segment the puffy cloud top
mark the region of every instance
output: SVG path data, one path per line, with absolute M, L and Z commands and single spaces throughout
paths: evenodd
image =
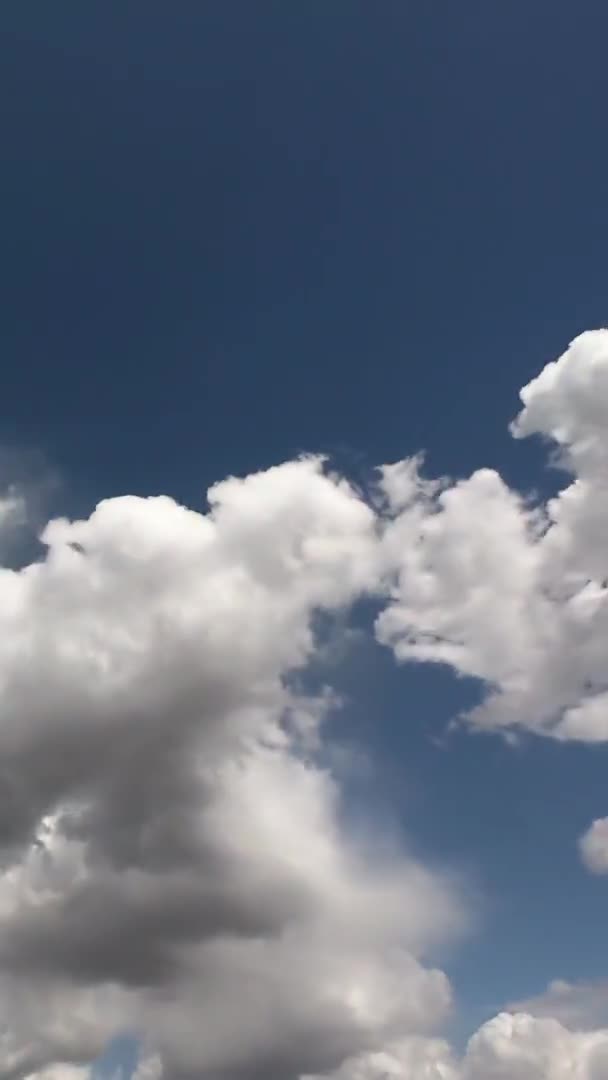
M 396 515 L 384 538 L 390 564 L 398 564 L 398 584 L 376 627 L 380 640 L 392 646 L 399 659 L 444 662 L 460 673 L 482 679 L 489 689 L 483 702 L 468 718 L 472 725 L 489 730 L 529 730 L 561 740 L 604 742 L 608 737 L 608 682 L 605 663 L 608 641 L 608 550 L 605 543 L 608 527 L 608 330 L 584 333 L 557 362 L 548 365 L 521 393 L 524 408 L 511 428 L 517 437 L 537 433 L 554 442 L 561 466 L 573 477 L 556 497 L 539 504 L 509 489 L 495 471 L 481 468 L 468 479 L 434 488 L 421 484 L 412 499 L 410 475 L 402 475 L 409 496 L 403 506 L 396 472 L 383 484 Z

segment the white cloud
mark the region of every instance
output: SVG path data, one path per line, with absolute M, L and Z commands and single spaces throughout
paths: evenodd
M 528 1014 L 503 1012 L 483 1025 L 471 1038 L 462 1059 L 457 1060 L 446 1041 L 435 1039 L 409 1038 L 388 1046 L 382 1051 L 360 1055 L 347 1061 L 331 1076 L 331 1080 L 608 1080 L 608 1028 L 589 1031 L 570 1030 L 553 1018 L 538 1018 Z
M 436 1032 L 450 1005 L 450 982 L 432 963 L 438 946 L 461 932 L 468 919 L 456 886 L 403 851 L 364 847 L 342 822 L 340 785 L 323 754 L 323 718 L 336 704 L 330 690 L 312 698 L 293 690 L 317 652 L 314 627 L 320 609 L 343 621 L 351 604 L 369 592 L 384 600 L 376 634 L 400 659 L 441 662 L 484 683 L 487 696 L 468 719 L 471 727 L 502 731 L 522 729 L 561 739 L 608 739 L 607 594 L 608 331 L 584 336 L 522 392 L 523 410 L 513 429 L 516 436 L 538 433 L 556 443 L 572 481 L 547 505 L 527 501 L 486 468 L 457 483 L 424 480 L 420 458 L 383 468 L 373 507 L 315 458 L 292 462 L 242 480 L 232 478 L 211 489 L 207 516 L 165 499 L 107 499 L 84 521 L 54 520 L 43 533 L 47 557 L 21 570 L 0 569 L 0 1032 L 0 1076 L 75 1080 L 117 1030 L 137 1031 L 146 1049 L 139 1077 L 164 1075 L 170 1080 L 282 1080 L 329 1075 L 338 1080 L 519 1080 L 607 1080 L 606 1023 L 596 1015 L 592 1031 L 570 1027 L 575 1001 L 581 1013 L 582 989 L 551 990 L 546 998 L 495 1018 L 476 1032 L 460 1062 Z M 588 866 L 603 871 L 603 822 L 596 822 L 580 844 Z
M 462 1080 L 605 1080 L 608 1076 L 608 1029 L 589 1032 L 571 1031 L 552 1018 L 536 1018 L 524 1013 L 514 1014 L 502 1013 L 483 1026 L 470 1040 L 462 1067 Z
M 464 481 L 414 490 L 411 474 L 403 470 L 385 474 L 384 487 L 395 517 L 384 538 L 387 566 L 398 566 L 398 585 L 377 624 L 378 639 L 392 646 L 399 659 L 448 663 L 458 673 L 479 678 L 487 685 L 487 696 L 468 718 L 471 725 L 488 730 L 524 729 L 562 740 L 596 742 L 608 740 L 608 678 L 605 673 L 608 642 L 608 549 L 605 540 L 608 530 L 608 330 L 583 334 L 557 362 L 550 365 L 520 393 L 524 406 L 512 429 L 517 438 L 536 433 L 552 441 L 572 479 L 554 499 L 536 505 L 508 488 L 496 472 L 483 468 Z
M 459 1080 L 460 1071 L 449 1046 L 444 1040 L 416 1037 L 401 1040 L 388 1046 L 383 1050 L 360 1055 L 343 1063 L 331 1076 L 331 1080 Z M 302 1080 L 319 1080 L 319 1078 L 310 1078 L 306 1077 Z
M 85 1066 L 78 1066 L 67 1064 L 51 1065 L 38 1072 L 34 1073 L 28 1075 L 27 1080 L 88 1080 L 90 1073 L 90 1069 Z
M 602 818 L 594 821 L 580 839 L 579 846 L 582 859 L 585 865 L 594 874 L 608 874 L 608 818 Z
M 316 650 L 312 623 L 319 608 L 338 613 L 377 581 L 378 524 L 372 510 L 342 481 L 324 474 L 322 462 L 311 458 L 217 486 L 210 494 L 211 513 L 203 517 L 167 499 L 120 498 L 103 502 L 86 522 L 53 521 L 44 532 L 47 559 L 18 572 L 4 570 L 0 577 L 0 660 L 3 870 L 0 877 L 0 991 L 24 1005 L 6 1018 L 10 1051 L 0 1076 L 91 1060 L 113 1032 L 126 1027 L 141 1033 L 169 1076 L 291 1077 L 337 1067 L 344 1058 L 404 1033 L 430 1030 L 450 1006 L 450 983 L 426 959 L 437 945 L 463 928 L 463 906 L 452 885 L 402 852 L 365 851 L 340 825 L 340 791 L 333 776 L 309 755 L 331 694 L 310 701 L 290 690 L 290 675 L 304 668 Z M 49 1030 L 53 1001 L 68 1028 Z M 79 1003 L 89 1009 L 80 1027 L 73 1020 Z

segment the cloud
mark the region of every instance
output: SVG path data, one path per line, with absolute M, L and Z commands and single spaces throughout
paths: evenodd
M 586 867 L 594 874 L 608 874 L 608 817 L 595 820 L 579 840 L 579 846 L 581 857 Z
M 117 987 L 100 987 L 81 988 L 78 994 L 62 980 L 41 978 L 35 980 L 12 977 L 3 972 L 0 982 L 0 1075 L 7 1078 L 48 1076 L 76 1080 L 80 1070 L 84 1070 L 121 1025 L 124 1017 L 123 996 Z
M 212 488 L 206 515 L 184 508 L 168 497 L 108 499 L 85 520 L 54 519 L 43 531 L 44 556 L 20 569 L 0 569 L 0 1076 L 75 1080 L 116 1031 L 136 1032 L 145 1049 L 137 1077 L 173 1080 L 290 1080 L 328 1075 L 337 1080 L 372 1080 L 607 1079 L 606 1022 L 597 1014 L 589 1031 L 569 1026 L 590 993 L 556 983 L 543 1005 L 529 1001 L 483 1025 L 459 1060 L 437 1033 L 451 1005 L 450 981 L 436 965 L 439 948 L 462 933 L 471 917 L 462 887 L 399 847 L 358 838 L 344 821 L 341 786 L 324 739 L 324 717 L 339 705 L 330 687 L 315 691 L 306 674 L 324 650 L 317 631 L 323 616 L 348 637 L 351 606 L 367 595 L 380 607 L 375 634 L 402 661 L 440 662 L 480 681 L 486 695 L 467 719 L 470 730 L 530 731 L 562 740 L 601 741 L 608 737 L 606 496 L 608 331 L 583 336 L 522 391 L 523 409 L 512 430 L 517 437 L 538 433 L 556 448 L 568 481 L 546 504 L 520 495 L 488 468 L 460 481 L 426 479 L 419 456 L 381 469 L 369 502 L 318 458 L 303 458 L 243 479 L 230 478 Z M 599 869 L 602 823 L 596 823 L 581 843 L 582 856 Z
M 460 1080 L 460 1071 L 449 1046 L 444 1040 L 415 1037 L 394 1043 L 381 1051 L 364 1054 L 344 1062 L 340 1068 L 332 1074 L 331 1080 Z M 302 1080 L 319 1080 L 306 1077 Z
M 468 1045 L 462 1068 L 462 1080 L 605 1080 L 608 1076 L 608 1029 L 590 1032 L 570 1031 L 553 1018 L 537 1018 L 524 1013 L 502 1013 L 486 1024 L 473 1036 Z
M 29 1074 L 27 1080 L 86 1080 L 90 1075 L 90 1071 L 87 1067 L 63 1064 L 49 1066 L 34 1074 Z
M 450 665 L 457 673 L 480 679 L 487 689 L 483 701 L 467 718 L 477 729 L 507 731 L 527 730 L 559 740 L 602 742 L 608 739 L 608 683 L 605 660 L 608 646 L 608 555 L 605 540 L 608 530 L 608 330 L 584 333 L 520 393 L 524 407 L 511 428 L 516 438 L 540 434 L 554 449 L 554 457 L 569 477 L 565 487 L 545 503 L 531 500 L 511 490 L 494 470 L 480 469 L 467 479 L 431 485 L 417 481 L 401 465 L 383 474 L 383 487 L 394 518 L 384 537 L 387 567 L 397 566 L 397 583 L 377 623 L 377 635 L 403 661 L 439 662 Z
M 333 702 L 331 693 L 310 698 L 293 689 L 316 650 L 314 627 L 318 610 L 339 614 L 377 582 L 378 520 L 343 480 L 327 474 L 321 460 L 306 458 L 242 480 L 230 479 L 211 490 L 206 517 L 165 499 L 118 498 L 101 503 L 87 521 L 51 521 L 43 535 L 47 557 L 19 571 L 1 571 L 0 652 L 3 871 L 0 875 L 0 989 L 24 1006 L 5 1019 L 10 1050 L 0 1071 L 6 1077 L 90 1060 L 117 1029 L 139 1031 L 168 1077 L 290 1077 L 335 1068 L 350 1054 L 380 1045 L 398 1033 L 431 1030 L 450 1008 L 449 980 L 426 960 L 441 942 L 462 931 L 464 907 L 455 887 L 402 851 L 367 850 L 340 825 L 340 789 L 312 738 Z M 72 1020 L 80 1002 L 88 1006 L 81 1030 Z M 52 1026 L 53 1001 L 67 1029 Z
M 510 1013 L 504 1012 L 483 1025 L 470 1039 L 463 1057 L 458 1061 L 446 1041 L 435 1039 L 409 1038 L 389 1046 L 383 1051 L 360 1055 L 346 1062 L 331 1076 L 331 1080 L 606 1080 L 608 1076 L 608 1030 L 571 1031 L 553 1018 L 538 1018 L 525 1013 Z
M 546 991 L 538 996 L 514 1003 L 509 1007 L 509 1011 L 517 1013 L 526 1013 L 535 1017 L 552 1018 L 559 1021 L 565 1027 L 576 1030 L 592 1030 L 596 1028 L 608 1028 L 608 981 L 601 981 L 570 983 L 564 980 L 555 980 L 549 984 Z
M 160 1080 L 162 1073 L 162 1063 L 158 1055 L 152 1054 L 142 1054 L 133 1075 L 133 1080 Z

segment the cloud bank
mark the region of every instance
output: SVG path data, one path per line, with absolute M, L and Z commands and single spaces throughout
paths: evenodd
M 341 1080 L 475 1080 L 500 1078 L 604 1080 L 608 1075 L 608 1033 L 601 1025 L 583 1032 L 558 1016 L 506 1011 L 476 1032 L 460 1062 L 438 1034 L 452 1002 L 448 977 L 435 964 L 438 946 L 460 934 L 467 923 L 466 899 L 452 881 L 403 851 L 365 844 L 343 822 L 340 781 L 324 756 L 324 715 L 336 705 L 330 689 L 316 696 L 301 690 L 318 650 L 319 614 L 344 620 L 355 601 L 371 595 L 380 609 L 374 633 L 399 661 L 440 663 L 480 680 L 481 702 L 464 721 L 472 731 L 518 732 L 596 743 L 608 739 L 607 592 L 608 331 L 585 334 L 521 392 L 523 405 L 512 434 L 543 436 L 564 472 L 565 487 L 545 504 L 510 490 L 495 472 L 483 468 L 464 481 L 427 479 L 419 457 L 381 468 L 369 500 L 315 456 L 214 486 L 204 515 L 165 498 L 109 498 L 86 521 L 52 520 L 42 533 L 45 557 L 19 570 L 0 568 L 0 1005 L 0 1077 L 74 1080 L 117 1030 L 136 1031 L 145 1047 L 139 1077 L 173 1080 L 282 1080 L 326 1076 Z M 601 870 L 603 835 L 596 821 L 580 848 L 589 866 Z M 15 510 L 0 504 L 0 528 Z

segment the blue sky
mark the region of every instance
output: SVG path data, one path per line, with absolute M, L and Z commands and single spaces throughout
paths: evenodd
M 481 465 L 498 470 L 509 486 L 546 497 L 563 484 L 539 440 L 513 441 L 507 427 L 520 408 L 518 393 L 582 331 L 605 325 L 608 316 L 605 259 L 608 219 L 605 121 L 608 12 L 600 0 L 481 3 L 314 0 L 302 5 L 262 0 L 87 5 L 66 0 L 58 4 L 11 3 L 4 13 L 0 73 L 3 108 L 3 390 L 0 408 L 0 443 L 31 468 L 34 487 L 48 469 L 62 479 L 48 495 L 49 512 L 86 517 L 101 497 L 165 494 L 199 509 L 209 485 L 231 474 L 245 475 L 306 453 L 325 453 L 351 478 L 369 477 L 371 467 L 425 450 L 428 474 L 465 477 Z M 332 681 L 349 701 L 331 729 L 364 749 L 373 762 L 371 778 L 353 782 L 346 799 L 399 822 L 420 860 L 465 875 L 476 895 L 475 929 L 442 960 L 457 999 L 453 1028 L 457 1043 L 506 1003 L 540 994 L 552 979 L 586 982 L 605 978 L 606 881 L 589 873 L 577 854 L 578 838 L 606 807 L 606 746 L 561 742 L 527 733 L 515 748 L 498 737 L 458 732 L 442 743 L 448 721 L 481 698 L 480 684 L 438 665 L 396 665 L 390 653 L 365 639 L 334 666 Z

